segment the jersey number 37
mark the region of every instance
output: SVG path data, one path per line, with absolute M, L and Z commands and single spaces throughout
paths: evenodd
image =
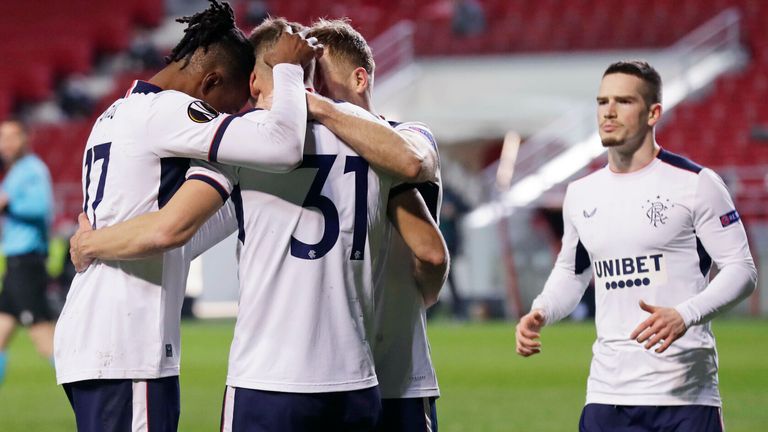
M 83 211 L 87 216 L 89 201 L 89 192 L 91 181 L 91 176 L 92 168 L 96 161 L 102 160 L 101 171 L 99 177 L 95 196 L 91 205 L 93 216 L 91 219 L 93 228 L 96 229 L 96 210 L 103 198 L 106 178 L 109 164 L 110 156 L 111 142 L 96 145 L 86 150 L 85 170 L 86 168 Z

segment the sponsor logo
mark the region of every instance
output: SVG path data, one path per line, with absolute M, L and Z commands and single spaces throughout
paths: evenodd
M 595 208 L 590 212 L 585 211 L 587 210 L 583 210 L 583 216 L 586 218 L 590 218 L 595 215 L 597 209 Z
M 606 290 L 649 286 L 653 284 L 665 283 L 667 279 L 665 260 L 663 254 L 652 254 L 642 256 L 618 258 L 605 260 L 597 260 L 593 262 L 593 266 L 597 287 L 605 287 Z
M 187 112 L 189 117 L 192 121 L 198 123 L 205 123 L 209 122 L 218 116 L 219 114 L 216 110 L 204 101 L 197 100 L 189 104 Z
M 426 380 L 427 376 L 425 375 L 418 375 L 414 376 L 411 376 L 410 379 L 411 382 L 418 382 Z
M 646 204 L 643 206 L 646 216 L 649 220 L 650 224 L 656 227 L 665 224 L 668 219 L 665 212 L 674 206 L 669 199 L 662 199 L 658 194 L 654 201 L 646 200 Z
M 719 217 L 722 227 L 726 227 L 740 220 L 740 216 L 738 212 L 739 211 L 733 210 L 732 211 L 728 213 L 723 215 Z

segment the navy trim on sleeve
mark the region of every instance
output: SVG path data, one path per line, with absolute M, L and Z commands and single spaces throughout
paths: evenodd
M 161 158 L 161 180 L 158 192 L 158 204 L 159 208 L 163 208 L 181 186 L 185 180 L 185 176 L 190 164 L 190 159 L 174 157 L 172 158 Z
M 696 237 L 696 242 L 697 252 L 699 259 L 699 264 L 700 270 L 703 276 L 706 276 L 709 272 L 711 268 L 712 264 L 712 260 L 710 256 L 706 250 L 698 237 Z
M 433 182 L 425 182 L 415 185 L 418 191 L 422 197 L 435 223 L 438 223 L 439 210 L 438 205 L 440 193 L 440 186 Z
M 703 167 L 688 159 L 679 155 L 669 152 L 661 148 L 657 156 L 661 160 L 666 163 L 675 167 L 692 172 L 698 174 L 703 168 Z
M 398 185 L 390 189 L 389 194 L 389 198 L 390 200 L 394 198 L 396 196 L 404 192 L 408 191 L 412 189 L 417 188 L 417 184 L 413 183 L 405 183 Z
M 202 181 L 206 183 L 216 190 L 222 198 L 222 202 L 226 202 L 229 196 L 226 190 L 219 182 L 212 178 L 208 176 L 201 174 L 193 174 L 188 177 L 187 180 L 198 180 Z
M 229 126 L 232 121 L 236 118 L 241 117 L 251 112 L 256 111 L 256 109 L 250 109 L 243 112 L 226 117 L 219 126 L 215 134 L 210 146 L 209 153 L 209 161 L 213 162 L 217 162 L 218 152 L 221 141 L 226 130 Z
M 425 182 L 421 183 L 404 183 L 390 189 L 389 198 L 390 200 L 402 193 L 412 189 L 416 189 L 418 193 L 422 196 L 431 216 L 436 223 L 438 223 L 438 215 L 439 211 L 438 206 L 440 186 L 432 182 Z
M 234 205 L 236 218 L 238 223 L 238 238 L 243 245 L 245 241 L 244 218 L 243 204 L 240 185 L 239 184 L 234 186 L 231 194 L 231 198 Z
M 583 273 L 585 270 L 591 266 L 591 263 L 588 252 L 580 240 L 579 240 L 577 244 L 575 258 L 575 274 L 579 275 Z
M 137 80 L 135 85 L 131 88 L 130 94 L 140 93 L 141 94 L 145 94 L 158 93 L 164 90 L 163 89 L 155 85 L 148 82 L 144 81 Z

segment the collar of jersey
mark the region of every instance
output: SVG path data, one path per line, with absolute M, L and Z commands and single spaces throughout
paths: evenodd
M 658 157 L 654 157 L 648 164 L 638 170 L 627 173 L 621 173 L 615 172 L 610 169 L 609 165 L 606 165 L 605 168 L 610 175 L 614 178 L 621 179 L 627 179 L 634 178 L 645 175 L 654 169 L 658 165 L 663 162 Z
M 164 90 L 163 89 L 155 85 L 145 81 L 136 80 L 130 89 L 129 94 L 139 93 L 143 94 L 158 93 Z

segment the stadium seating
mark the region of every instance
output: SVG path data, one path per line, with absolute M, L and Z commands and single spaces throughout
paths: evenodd
M 682 107 L 673 126 L 662 130 L 661 141 L 670 143 L 678 150 L 710 165 L 768 163 L 768 143 L 750 138 L 750 130 L 757 125 L 768 125 L 768 68 L 768 33 L 764 30 L 768 19 L 768 3 L 755 0 L 657 0 L 653 2 L 623 2 L 620 8 L 611 0 L 564 1 L 560 0 L 478 0 L 485 10 L 487 28 L 483 34 L 466 37 L 457 36 L 452 32 L 453 3 L 449 0 L 418 2 L 411 0 L 358 0 L 328 8 L 327 4 L 277 1 L 269 2 L 272 13 L 302 22 L 310 22 L 318 17 L 347 15 L 366 37 L 371 39 L 400 19 L 416 21 L 415 50 L 419 56 L 439 56 L 484 54 L 663 47 L 670 45 L 724 9 L 736 6 L 742 11 L 743 39 L 752 52 L 753 59 L 748 69 L 738 74 L 722 78 L 708 97 Z
M 318 17 L 348 16 L 356 27 L 370 40 L 405 18 L 416 23 L 415 48 L 417 56 L 443 56 L 660 47 L 668 46 L 727 7 L 736 6 L 742 11 L 743 40 L 751 53 L 751 61 L 745 70 L 721 78 L 706 94 L 677 108 L 659 135 L 659 140 L 672 150 L 688 155 L 710 166 L 768 164 L 768 142 L 753 137 L 752 128 L 768 125 L 768 33 L 764 30 L 768 19 L 768 2 L 753 0 L 656 0 L 652 2 L 623 2 L 620 7 L 612 0 L 538 0 L 478 0 L 485 10 L 486 30 L 480 34 L 464 37 L 455 35 L 452 29 L 453 4 L 452 0 L 351 0 L 334 3 L 268 0 L 270 13 L 306 23 Z M 134 27 L 154 27 L 164 19 L 163 2 L 154 0 L 93 1 L 89 0 L 0 2 L 0 118 L 8 116 L 19 104 L 43 101 L 52 97 L 58 82 L 70 75 L 88 73 L 99 56 L 125 50 L 131 42 Z M 62 125 L 39 127 L 34 136 L 35 148 L 50 165 L 56 182 L 79 182 L 82 146 L 93 122 L 92 118 Z M 151 76 L 151 72 L 138 71 L 115 77 L 114 91 L 96 103 L 95 116 L 121 95 L 132 79 Z M 240 19 L 244 17 L 244 2 L 236 3 Z
M 71 0 L 64 2 L 56 0 L 39 0 L 32 2 L 0 2 L 0 52 L 4 63 L 0 70 L 0 85 L 4 90 L 4 97 L 13 103 L 41 101 L 50 96 L 58 79 L 74 73 L 85 73 L 92 69 L 93 60 L 98 54 L 118 52 L 127 48 L 131 40 L 133 26 L 150 26 L 159 24 L 163 17 L 163 3 L 152 0 L 94 1 L 86 0 Z

